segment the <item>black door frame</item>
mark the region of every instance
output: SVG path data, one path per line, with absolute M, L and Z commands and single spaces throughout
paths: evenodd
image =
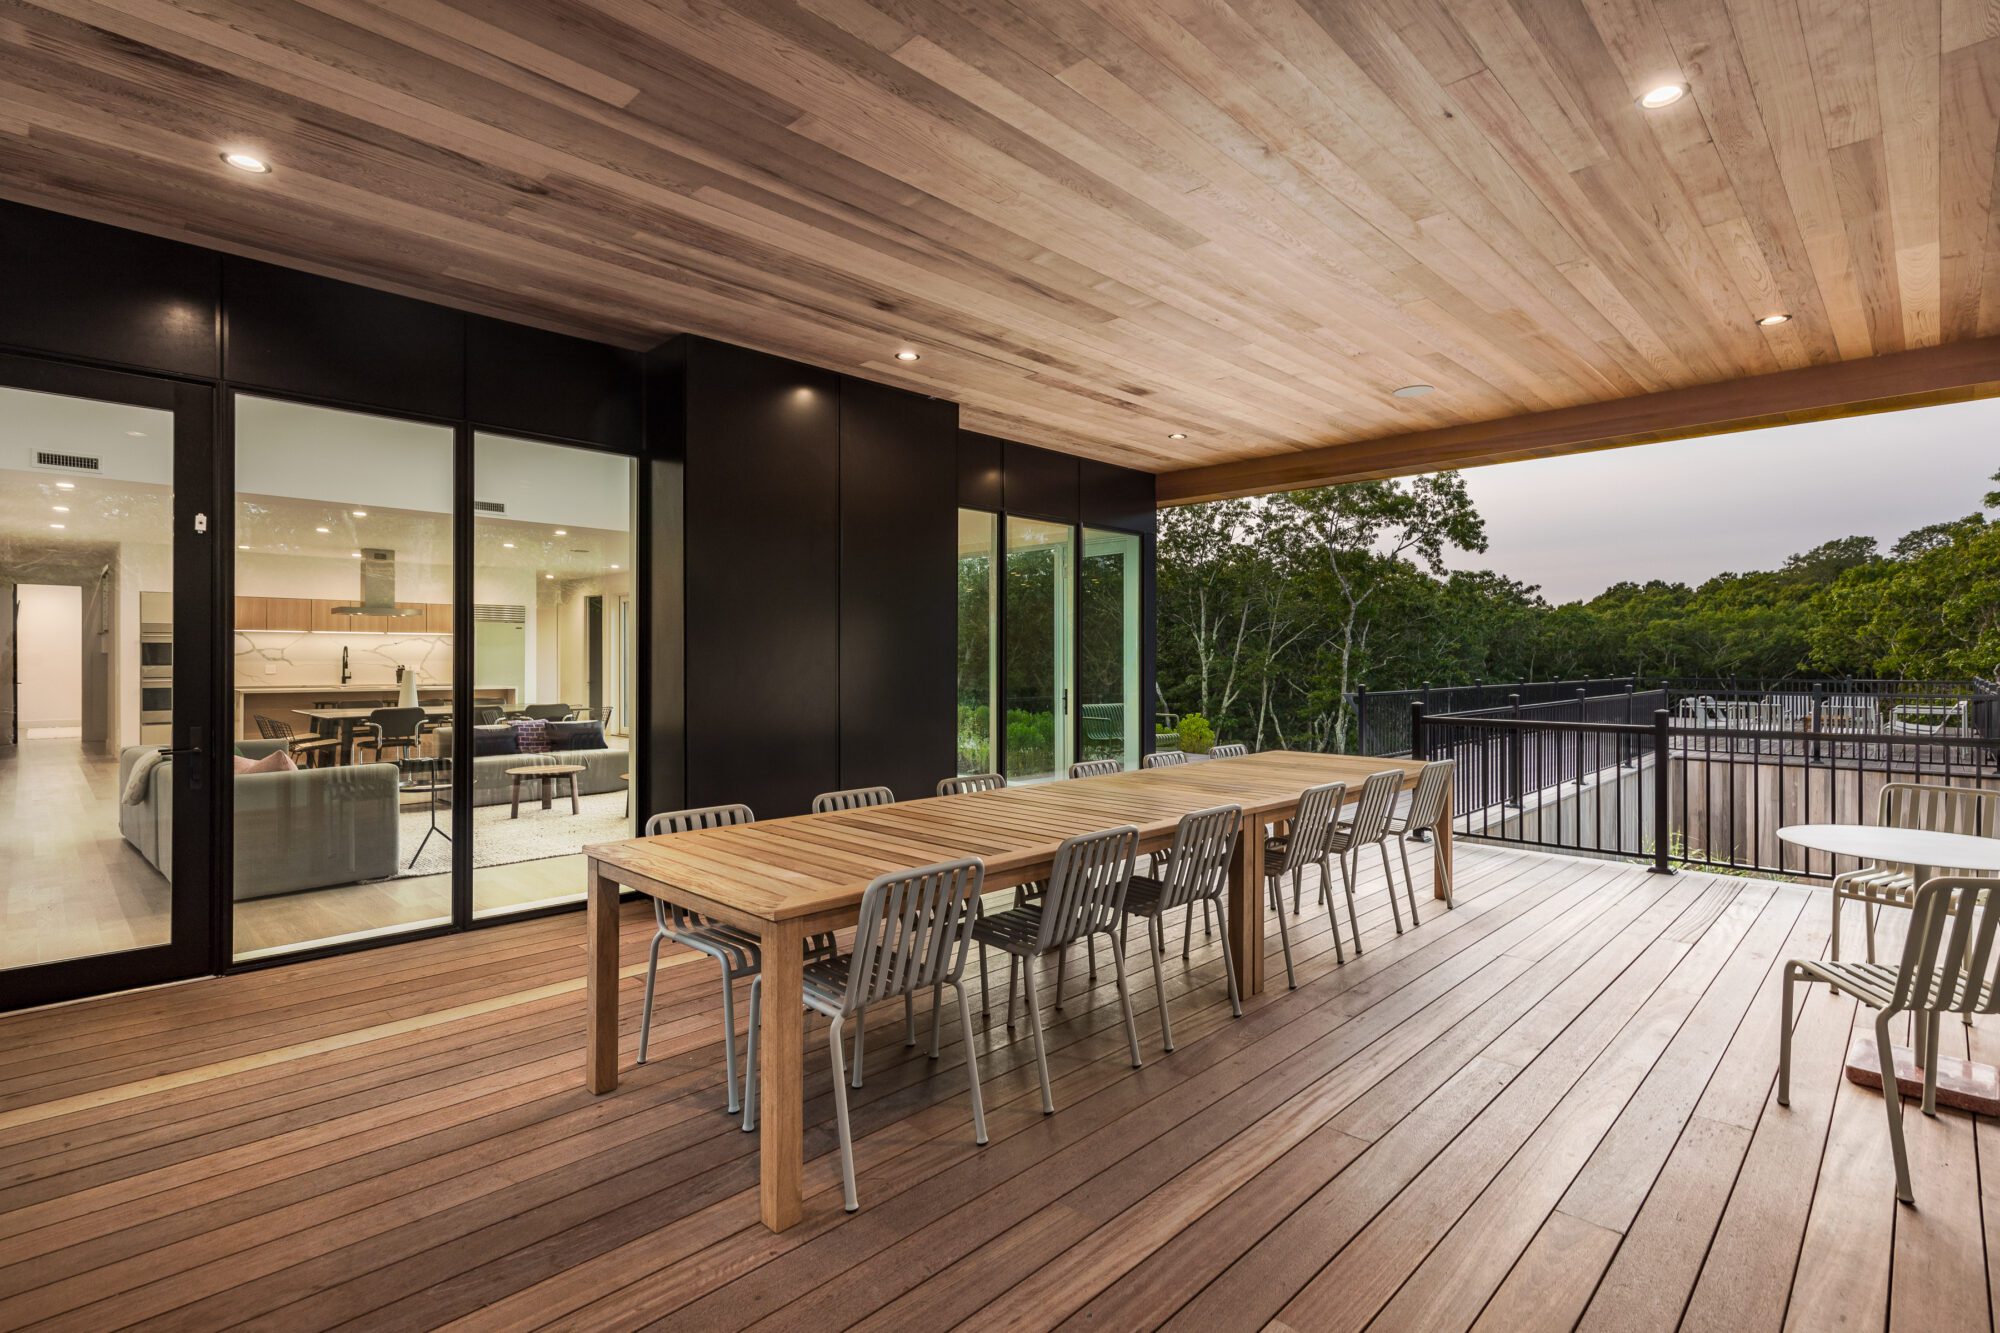
M 229 747 L 221 741 L 216 651 L 222 566 L 218 533 L 221 526 L 215 436 L 216 392 L 211 385 L 0 352 L 0 387 L 164 410 L 173 417 L 173 543 L 175 708 L 169 749 L 175 749 L 173 823 L 174 873 L 171 892 L 171 933 L 169 943 L 0 971 L 0 1011 L 209 974 L 217 970 L 214 904 L 216 872 L 213 849 L 228 844 L 218 838 L 217 801 Z

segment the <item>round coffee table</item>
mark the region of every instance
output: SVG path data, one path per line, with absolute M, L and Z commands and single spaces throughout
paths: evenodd
M 1911 866 L 1913 884 L 1921 885 L 1939 869 L 1975 872 L 2000 872 L 2000 838 L 1881 826 L 1816 824 L 1780 827 L 1777 835 L 1785 843 L 1834 855 Z M 1986 1115 L 2000 1114 L 2000 1068 L 1937 1053 L 1937 1102 Z M 1846 1077 L 1860 1085 L 1880 1088 L 1883 1080 L 1872 1034 L 1856 1033 L 1846 1056 Z M 1910 1048 L 1893 1047 L 1898 1084 L 1906 1095 L 1922 1096 L 1923 1072 Z
M 568 764 L 544 764 L 510 768 L 504 770 L 511 780 L 510 799 L 510 818 L 518 819 L 522 784 L 524 780 L 534 782 L 538 790 L 542 809 L 551 810 L 556 781 L 567 778 L 573 814 L 580 813 L 576 776 L 586 771 L 584 766 Z

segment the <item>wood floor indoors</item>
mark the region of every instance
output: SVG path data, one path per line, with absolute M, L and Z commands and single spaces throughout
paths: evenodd
M 1841 1077 L 1857 1003 L 1817 987 L 1801 1004 L 1792 1107 L 1774 1104 L 1780 960 L 1824 951 L 1829 914 L 1824 889 L 1459 845 L 1457 909 L 1422 898 L 1423 924 L 1397 936 L 1379 872 L 1365 878 L 1363 954 L 1338 967 L 1312 881 L 1293 941 L 1300 986 L 1287 992 L 1274 926 L 1267 941 L 1272 988 L 1230 1020 L 1216 937 L 1195 928 L 1193 972 L 1181 967 L 1178 922 L 1164 979 L 1179 1048 L 1161 1052 L 1150 964 L 1135 932 L 1132 957 L 1145 1067 L 1131 1069 L 1108 965 L 1091 986 L 1077 961 L 1049 1034 L 1058 1113 L 1043 1117 L 1028 1042 L 1003 1026 L 1000 985 L 978 1038 L 992 1142 L 973 1145 L 957 1025 L 948 1014 L 941 1060 L 903 1047 L 900 1012 L 876 1013 L 854 1112 L 861 1211 L 842 1213 L 822 1024 L 808 1033 L 806 1220 L 775 1236 L 758 1224 L 756 1141 L 723 1112 L 715 971 L 707 959 L 666 950 L 651 1063 L 633 1067 L 650 911 L 626 907 L 621 1088 L 601 1098 L 583 1090 L 583 921 L 566 916 L 0 1018 L 0 1328 L 598 1328 L 927 1328 L 1660 1329 L 1989 1328 L 2000 1213 L 2000 1127 L 1955 1111 L 1907 1115 L 1918 1208 L 1895 1205 L 1881 1096 Z M 1996 1058 L 1995 1027 L 1945 1024 L 1951 1050 Z

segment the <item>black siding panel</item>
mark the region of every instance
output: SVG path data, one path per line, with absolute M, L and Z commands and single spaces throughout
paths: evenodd
M 742 801 L 765 818 L 804 813 L 813 795 L 839 785 L 839 381 L 835 373 L 700 339 L 691 344 L 687 361 L 685 469 L 687 800 L 692 805 Z
M 636 448 L 641 429 L 639 353 L 482 316 L 466 316 L 466 414 L 475 425 L 621 449 Z
M 1156 532 L 1156 501 L 1155 478 L 1153 474 L 1086 459 L 1079 462 L 1081 521 L 1086 525 L 1147 533 Z
M 840 719 L 842 787 L 888 785 L 903 800 L 932 794 L 937 781 L 955 771 L 953 707 L 956 618 L 955 542 L 956 404 L 852 378 L 844 378 L 841 399 Z
M 464 405 L 465 314 L 437 305 L 263 263 L 227 257 L 224 262 L 224 296 L 227 314 L 224 349 L 224 377 L 237 384 L 368 408 L 433 417 L 459 417 Z
M 218 373 L 217 316 L 222 256 L 207 250 L 19 204 L 0 202 L 0 346 L 194 377 L 213 378 Z
M 1006 441 L 1004 452 L 1004 498 L 1005 512 L 1074 523 L 1078 518 L 1078 457 L 1014 442 Z
M 962 430 L 958 436 L 958 503 L 961 507 L 999 512 L 1004 508 L 1004 459 L 1006 442 L 1000 438 Z

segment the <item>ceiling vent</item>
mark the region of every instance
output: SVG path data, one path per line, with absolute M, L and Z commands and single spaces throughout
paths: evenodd
M 489 500 L 481 500 L 475 499 L 473 505 L 476 511 L 488 513 L 501 514 L 506 513 L 506 506 L 504 502 Z
M 100 459 L 93 457 L 63 454 L 44 451 L 37 451 L 35 466 L 40 469 L 95 473 L 100 470 Z

